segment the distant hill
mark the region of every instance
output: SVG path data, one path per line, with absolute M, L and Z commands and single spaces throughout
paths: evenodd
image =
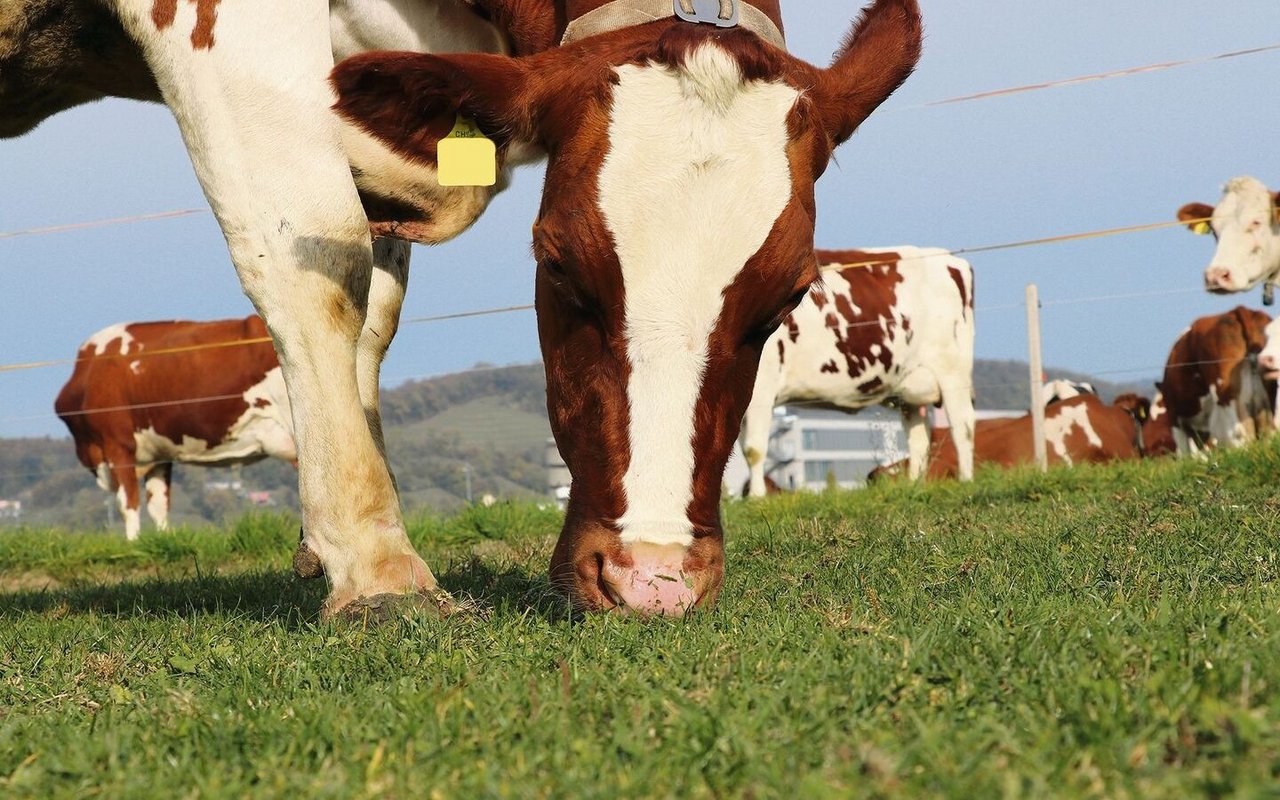
M 464 505 L 469 477 L 473 499 L 488 493 L 500 498 L 541 496 L 545 488 L 543 449 L 550 432 L 545 409 L 544 374 L 540 363 L 499 367 L 478 366 L 475 370 L 407 383 L 384 391 L 382 399 L 389 453 L 406 507 L 448 510 Z M 113 500 L 96 486 L 92 475 L 79 464 L 69 438 L 0 439 L 0 499 L 22 499 L 25 522 L 86 528 L 104 524 L 111 518 Z M 208 485 L 238 478 L 245 490 L 267 490 L 279 507 L 297 508 L 296 473 L 289 465 L 270 459 L 237 471 L 179 467 L 175 472 L 174 523 L 217 521 L 246 507 L 241 494 Z M 978 407 L 988 409 L 1024 409 L 1029 407 L 1028 368 L 1024 362 L 979 360 L 974 367 Z M 1091 381 L 1106 399 L 1127 390 L 1151 396 L 1152 383 L 1110 383 L 1070 370 L 1048 369 L 1049 377 Z
M 980 360 L 975 363 L 974 378 L 976 405 L 983 409 L 1028 409 L 1030 405 L 1029 365 L 1025 362 L 1010 360 Z M 1100 379 L 1081 372 L 1055 368 L 1046 368 L 1045 373 L 1048 380 L 1061 379 L 1091 383 L 1103 399 L 1109 402 L 1117 395 L 1132 392 L 1148 397 L 1153 396 L 1155 378 L 1123 382 L 1112 382 Z

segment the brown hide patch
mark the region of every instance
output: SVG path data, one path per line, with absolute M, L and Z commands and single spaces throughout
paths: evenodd
M 217 7 L 222 0 L 186 0 L 196 6 L 196 22 L 190 37 L 192 46 L 196 50 L 208 50 L 214 46 L 214 30 L 217 18 Z M 179 0 L 154 0 L 151 12 L 152 20 L 157 29 L 162 31 L 172 26 L 175 22 Z
M 785 364 L 785 346 L 784 341 L 780 339 L 777 344 L 778 344 L 779 364 Z
M 793 315 L 787 315 L 785 322 L 788 333 L 788 337 L 793 344 L 798 340 L 800 333 L 800 328 Z
M 827 374 L 837 374 L 839 371 L 839 367 L 836 361 L 833 359 L 822 365 L 821 372 Z
M 957 288 L 963 307 L 972 309 L 972 300 L 966 288 L 963 273 L 959 268 L 952 266 L 948 266 L 947 270 L 949 275 Z

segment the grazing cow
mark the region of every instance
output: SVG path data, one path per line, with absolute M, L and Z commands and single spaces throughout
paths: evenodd
M 1106 462 L 1137 459 L 1145 454 L 1144 441 L 1148 431 L 1150 402 L 1135 395 L 1123 395 L 1109 406 L 1095 395 L 1085 393 L 1050 405 L 1046 408 L 1045 431 L 1048 459 L 1051 465 Z M 977 421 L 975 434 L 974 461 L 977 465 L 992 464 L 1008 467 L 1034 463 L 1033 430 L 1032 416 L 1028 414 L 1020 417 Z M 953 478 L 959 474 L 956 450 L 944 429 L 935 429 L 926 474 L 930 479 Z M 904 472 L 906 461 L 875 468 L 869 475 L 868 480 L 899 476 Z
M 80 347 L 73 374 L 56 398 L 55 409 L 72 434 L 80 462 L 96 475 L 102 489 L 116 494 L 129 539 L 137 538 L 141 522 L 140 482 L 146 489 L 146 510 L 158 528 L 167 529 L 172 465 L 176 463 L 222 466 L 252 463 L 267 457 L 296 461 L 289 403 L 282 374 L 264 324 L 257 316 L 244 319 L 204 322 L 173 321 L 118 324 L 97 332 Z
M 1253 359 L 1263 348 L 1266 341 L 1265 330 L 1271 319 L 1267 314 L 1240 306 L 1228 313 L 1199 318 L 1176 340 L 1169 355 L 1162 380 L 1157 384 L 1172 417 L 1173 434 L 1179 455 L 1198 455 L 1211 446 L 1234 447 L 1251 442 L 1271 429 L 1275 384 L 1262 379 Z
M 1222 197 L 1216 207 L 1201 203 L 1188 203 L 1178 211 L 1178 216 L 1194 233 L 1212 233 L 1217 240 L 1216 251 L 1204 274 L 1205 290 L 1215 293 L 1230 293 L 1246 291 L 1264 282 L 1264 305 L 1272 305 L 1275 285 L 1280 284 L 1280 194 L 1273 193 L 1260 181 L 1251 177 L 1238 177 L 1229 181 L 1224 188 Z
M 930 438 L 923 408 L 941 402 L 951 421 L 964 479 L 971 479 L 974 420 L 972 376 L 974 339 L 973 276 L 969 263 L 940 250 L 902 247 L 891 250 L 817 251 L 818 262 L 829 266 L 819 283 L 766 343 L 751 402 L 742 423 L 742 446 L 751 474 L 749 490 L 754 497 L 766 494 L 763 462 L 775 406 L 789 402 L 853 411 L 880 403 L 900 407 L 907 432 L 912 478 L 924 473 Z
M 245 289 L 271 328 L 293 404 L 305 532 L 294 569 L 331 582 L 325 612 L 393 609 L 403 600 L 452 607 L 406 534 L 382 442 L 377 393 L 379 365 L 397 326 L 407 275 L 408 244 L 370 235 L 434 243 L 457 235 L 474 221 L 515 164 L 547 157 L 543 200 L 534 230 L 537 309 L 552 429 L 575 481 L 564 528 L 552 558 L 552 577 L 579 607 L 677 614 L 716 598 L 724 572 L 718 485 L 751 390 L 762 345 L 818 275 L 813 253 L 814 185 L 839 145 L 908 77 L 920 56 L 921 24 L 917 0 L 873 0 L 826 69 L 815 68 L 786 53 L 779 0 L 720 0 L 718 14 L 703 0 L 364 0 L 338 3 L 147 0 L 15 0 L 0 15 L 0 136 L 21 133 L 52 112 L 105 94 L 164 100 L 172 108 Z

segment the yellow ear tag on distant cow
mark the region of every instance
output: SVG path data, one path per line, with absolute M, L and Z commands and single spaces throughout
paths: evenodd
M 496 183 L 497 171 L 496 147 L 493 141 L 487 138 L 472 121 L 459 114 L 453 128 L 447 136 L 439 141 L 437 151 L 438 181 L 441 186 L 491 186 Z
M 1195 223 L 1192 229 L 1195 234 L 1200 235 L 1206 235 L 1212 232 L 1211 224 L 1206 221 L 1200 221 L 1202 222 Z

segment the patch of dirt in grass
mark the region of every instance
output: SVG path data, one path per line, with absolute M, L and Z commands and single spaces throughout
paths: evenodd
M 0 593 L 9 593 L 52 590 L 61 588 L 66 584 L 62 581 L 43 571 L 32 571 L 14 574 L 10 573 L 0 574 Z

